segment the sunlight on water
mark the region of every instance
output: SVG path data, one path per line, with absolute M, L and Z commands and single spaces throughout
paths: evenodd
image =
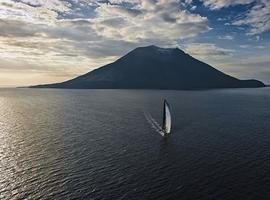
M 19 166 L 17 164 L 17 155 L 19 152 L 14 145 L 14 141 L 16 144 L 16 139 L 12 133 L 14 130 L 12 129 L 16 127 L 15 121 L 17 118 L 13 115 L 14 110 L 12 108 L 11 102 L 4 98 L 0 98 L 0 110 L 1 108 L 0 117 L 0 172 L 1 170 L 0 177 L 0 189 L 1 198 L 8 198 L 13 196 L 19 192 L 15 189 L 16 181 L 16 174 L 19 170 Z

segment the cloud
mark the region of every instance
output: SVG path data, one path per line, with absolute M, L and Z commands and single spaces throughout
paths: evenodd
M 93 27 L 98 34 L 106 38 L 117 39 L 118 38 L 131 42 L 137 42 L 150 41 L 157 38 L 160 40 L 167 41 L 171 43 L 178 39 L 193 37 L 199 34 L 210 30 L 207 18 L 199 15 L 190 13 L 186 10 L 182 10 L 180 2 L 176 0 L 171 0 L 167 1 L 163 0 L 156 1 L 150 0 L 143 0 L 139 3 L 134 3 L 132 8 L 127 8 L 120 5 L 108 4 L 101 4 L 96 10 L 97 16 L 91 21 L 94 23 Z M 103 23 L 113 19 L 119 21 L 118 25 L 107 23 Z
M 37 7 L 41 7 L 46 9 L 53 10 L 59 12 L 65 12 L 70 10 L 70 8 L 68 8 L 72 5 L 67 1 L 53 0 L 35 0 L 20 0 L 20 2 L 31 6 L 37 8 Z
M 240 26 L 244 25 L 249 27 L 247 35 L 253 35 L 262 33 L 270 30 L 270 15 L 269 17 L 270 9 L 270 1 L 268 0 L 202 0 L 204 5 L 212 10 L 217 10 L 231 6 L 241 5 L 245 5 L 253 3 L 251 7 L 248 11 L 243 13 L 238 16 L 236 20 L 233 21 L 232 25 Z M 224 25 L 229 25 L 231 24 L 227 23 Z
M 219 47 L 214 44 L 210 43 L 192 43 L 185 45 L 185 47 L 184 47 L 187 52 L 196 57 L 204 59 L 207 58 L 218 59 L 223 58 L 229 56 L 231 56 L 235 51 L 231 49 L 227 49 Z
M 193 6 L 190 8 L 192 11 L 196 10 L 197 6 L 193 5 L 195 6 Z
M 208 7 L 212 10 L 218 10 L 222 8 L 225 8 L 230 6 L 241 5 L 249 4 L 255 1 L 256 0 L 202 0 L 204 5 L 204 6 Z
M 238 77 L 242 79 L 253 79 L 255 78 L 262 81 L 267 84 L 269 84 L 270 83 L 269 79 L 270 73 L 270 59 L 266 56 L 250 56 L 242 59 L 238 57 L 235 61 L 222 64 L 225 71 L 229 72 L 233 75 Z
M 249 48 L 250 48 L 250 45 L 239 45 L 239 47 L 244 49 Z
M 0 19 L 0 36 L 9 38 L 10 37 L 28 37 L 35 36 L 36 32 L 36 27 L 34 26 L 29 25 L 21 21 L 13 20 L 6 20 Z
M 163 0 L 119 1 L 110 1 L 110 3 L 103 3 L 100 1 L 95 1 L 96 5 L 94 12 L 94 17 L 88 18 L 82 14 L 81 18 L 63 18 L 63 16 L 71 16 L 76 8 L 75 2 L 80 2 L 79 6 L 85 1 L 76 1 L 74 0 L 69 2 L 56 0 L 49 1 L 41 0 L 23 0 L 16 2 L 9 0 L 2 0 L 0 16 L 2 30 L 0 34 L 3 36 L 16 36 L 20 37 L 33 36 L 40 34 L 46 35 L 47 37 L 59 34 L 64 38 L 68 37 L 72 40 L 70 36 L 74 36 L 74 39 L 79 38 L 84 38 L 90 40 L 96 40 L 98 35 L 100 40 L 112 39 L 138 43 L 149 42 L 153 40 L 157 41 L 157 37 L 163 45 L 166 40 L 168 44 L 174 43 L 176 40 L 193 37 L 199 34 L 210 30 L 207 18 L 197 14 L 193 14 L 184 9 L 180 1 L 176 0 L 171 0 L 167 1 Z M 129 2 L 129 6 L 124 6 L 123 3 Z M 90 32 L 93 38 L 87 33 Z M 191 1 L 186 2 L 191 4 Z
M 241 16 L 240 15 L 240 19 L 235 20 L 232 24 L 237 26 L 248 25 L 250 28 L 247 34 L 250 35 L 254 35 L 262 33 L 270 30 L 270 15 L 269 17 L 270 9 L 270 1 L 268 0 L 259 0 L 248 12 Z
M 223 36 L 219 36 L 218 39 L 225 40 L 233 40 L 234 38 L 234 37 L 230 35 L 227 35 Z
M 56 21 L 58 16 L 58 12 L 67 12 L 69 9 L 68 4 L 58 0 L 47 1 L 35 0 L 33 1 L 25 0 L 17 2 L 10 0 L 2 0 L 0 4 L 0 19 L 11 19 L 19 21 L 26 22 L 34 24 L 52 24 Z
M 185 3 L 188 4 L 192 4 L 193 0 L 185 0 Z

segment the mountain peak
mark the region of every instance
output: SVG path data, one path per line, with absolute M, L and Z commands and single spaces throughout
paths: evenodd
M 112 63 L 99 68 L 76 78 L 62 83 L 48 85 L 34 86 L 37 87 L 65 88 L 115 88 L 126 89 L 130 88 L 145 89 L 196 89 L 219 88 L 256 87 L 261 87 L 265 86 L 262 82 L 254 80 L 240 80 L 225 74 L 209 65 L 194 58 L 178 48 L 163 48 L 153 45 L 143 47 L 139 47 Z
M 158 50 L 163 51 L 172 51 L 176 50 L 179 51 L 183 51 L 177 47 L 173 48 L 169 48 L 161 47 L 154 45 L 148 45 L 150 46 L 145 46 L 136 48 L 135 50 L 138 49 L 144 49 L 151 50 L 155 50 L 160 51 Z
M 150 46 L 141 47 L 142 48 L 150 48 L 154 49 L 161 48 L 155 45 L 148 45 Z M 139 48 L 140 48 L 140 47 L 139 47 Z
M 150 45 L 150 46 L 139 47 L 130 52 L 131 53 L 135 52 L 136 53 L 142 54 L 146 56 L 152 55 L 163 56 L 163 54 L 165 58 L 165 56 L 181 54 L 182 55 L 186 55 L 186 53 L 182 50 L 176 47 L 177 48 L 167 48 L 159 47 L 154 45 Z

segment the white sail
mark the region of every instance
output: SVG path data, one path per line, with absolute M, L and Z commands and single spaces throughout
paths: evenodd
M 163 124 L 162 128 L 165 134 L 169 134 L 171 131 L 171 114 L 170 107 L 167 101 L 165 99 L 164 102 L 163 117 Z

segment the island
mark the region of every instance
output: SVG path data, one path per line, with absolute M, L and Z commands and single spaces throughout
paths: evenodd
M 151 45 L 153 46 L 138 47 L 112 63 L 106 65 L 90 72 L 67 81 L 59 83 L 31 86 L 31 88 L 55 88 L 78 89 L 160 89 L 183 90 L 212 89 L 213 88 L 245 88 L 264 87 L 265 84 L 257 80 L 240 80 L 224 73 L 205 63 L 194 58 L 178 48 L 162 48 Z

